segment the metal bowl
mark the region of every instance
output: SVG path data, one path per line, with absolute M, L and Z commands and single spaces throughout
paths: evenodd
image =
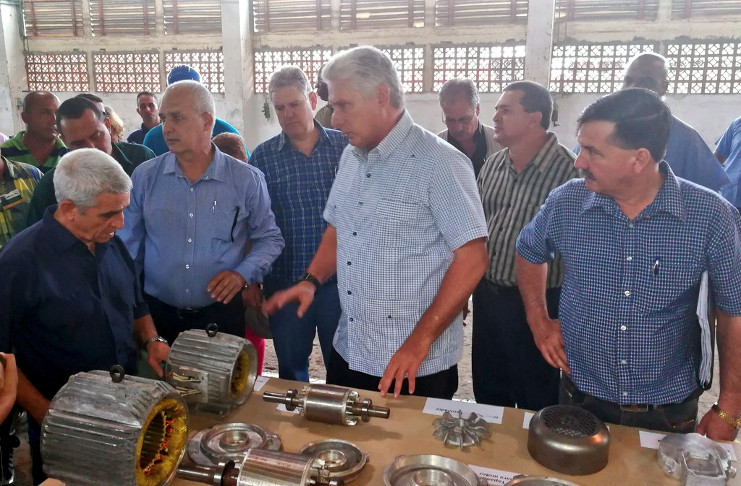
M 351 481 L 358 476 L 367 462 L 369 455 L 353 443 L 337 439 L 328 439 L 307 444 L 298 451 L 297 453 L 323 460 L 329 472 L 330 477 L 343 479 L 346 483 Z
M 544 466 L 555 471 L 572 475 L 582 475 L 595 473 L 607 466 L 610 438 L 608 429 L 601 420 L 588 411 L 576 406 L 568 405 L 554 405 L 541 410 L 530 420 L 528 440 L 528 451 L 535 460 Z
M 487 481 L 479 478 L 471 468 L 459 461 L 447 457 L 435 455 L 415 455 L 411 456 L 398 456 L 393 463 L 387 466 L 384 471 L 384 486 L 487 486 Z

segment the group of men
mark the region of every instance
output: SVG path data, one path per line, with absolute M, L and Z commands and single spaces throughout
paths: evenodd
M 704 181 L 712 191 L 674 175 L 709 174 L 670 152 L 672 135 L 685 147 L 694 140 L 661 100 L 662 86 L 654 55 L 640 56 L 627 68 L 624 89 L 590 104 L 579 119 L 577 158 L 549 132 L 553 104 L 546 88 L 527 80 L 508 85 L 496 105 L 492 128 L 480 122 L 479 96 L 470 80 L 449 80 L 439 94 L 446 130 L 437 136 L 416 125 L 406 107 L 399 77 L 389 57 L 373 47 L 358 47 L 336 54 L 322 69 L 333 130 L 314 120 L 317 98 L 305 74 L 295 67 L 283 67 L 270 78 L 269 94 L 282 131 L 256 148 L 248 165 L 222 152 L 211 142 L 216 121 L 213 97 L 196 79 L 173 80 L 162 96 L 157 126 L 151 127 L 152 93 L 137 97 L 145 140 L 157 130 L 168 150 L 135 163 L 106 138 L 104 117 L 94 103 L 77 97 L 55 106 L 53 95 L 44 94 L 31 135 L 45 141 L 45 151 L 25 151 L 53 175 L 30 170 L 24 178 L 47 186 L 39 222 L 9 240 L 0 254 L 0 301 L 12 304 L 0 307 L 0 350 L 16 352 L 19 380 L 16 402 L 28 411 L 31 442 L 38 465 L 38 431 L 51 398 L 72 373 L 119 363 L 135 373 L 137 346 L 145 348 L 155 374 L 179 332 L 217 322 L 223 332 L 245 336 L 243 289 L 263 282 L 281 377 L 307 381 L 311 344 L 318 331 L 329 383 L 399 395 L 407 393 L 450 399 L 458 387 L 457 364 L 463 352 L 463 310 L 473 293 L 473 378 L 477 402 L 536 409 L 560 402 L 578 404 L 610 422 L 671 431 L 696 429 L 700 343 L 696 309 L 703 273 L 707 273 L 718 322 L 721 386 L 719 402 L 697 428 L 714 439 L 735 439 L 741 410 L 741 357 L 731 351 L 741 343 L 741 216 L 716 190 L 724 184 L 721 177 Z M 71 151 L 59 161 L 46 162 L 55 153 L 57 129 Z

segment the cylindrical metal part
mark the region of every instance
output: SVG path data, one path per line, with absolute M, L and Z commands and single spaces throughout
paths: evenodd
M 53 399 L 42 426 L 41 449 L 45 473 L 66 483 L 80 486 L 123 485 L 152 486 L 165 484 L 173 477 L 185 451 L 189 418 L 187 407 L 179 394 L 168 383 L 137 377 L 125 376 L 121 382 L 113 383 L 107 371 L 74 374 Z
M 282 394 L 273 392 L 263 392 L 263 400 L 269 402 L 284 404 L 287 410 L 292 411 L 298 406 L 303 406 L 303 397 L 298 397 L 296 389 L 288 389 L 286 394 Z
M 348 389 L 318 384 L 304 387 L 303 415 L 309 420 L 344 425 L 355 425 L 359 418 L 350 414 L 347 409 L 348 403 L 351 399 L 356 400 L 358 396 L 358 392 Z
M 264 448 L 274 450 L 281 450 L 281 440 L 277 435 L 263 429 L 257 425 L 240 423 L 230 423 L 228 424 L 219 424 L 203 430 L 194 435 L 189 441 L 187 451 L 189 457 L 192 462 L 205 466 L 212 466 L 229 460 L 241 462 L 247 450 L 255 448 Z
M 245 402 L 252 390 L 257 374 L 257 357 L 255 347 L 244 338 L 223 333 L 212 335 L 203 330 L 189 330 L 181 333 L 172 345 L 166 367 L 168 382 L 179 390 L 186 390 L 187 401 L 231 408 Z M 188 390 L 195 394 L 190 395 Z
M 177 476 L 182 479 L 217 486 L 238 486 L 238 479 L 239 469 L 235 467 L 234 461 L 229 461 L 216 466 L 203 466 L 182 463 L 177 470 Z
M 306 486 L 320 484 L 320 474 L 324 464 L 321 460 L 302 455 L 262 449 L 251 449 L 246 455 L 242 464 L 238 480 L 239 486 Z M 322 482 L 326 484 L 326 480 Z

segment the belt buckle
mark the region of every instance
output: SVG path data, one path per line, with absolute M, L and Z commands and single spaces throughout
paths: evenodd
M 647 404 L 624 404 L 626 405 L 621 404 L 619 407 L 621 411 L 637 413 L 644 413 L 650 410 L 651 406 Z

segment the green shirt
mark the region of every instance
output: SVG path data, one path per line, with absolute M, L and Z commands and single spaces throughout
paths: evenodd
M 47 207 L 57 204 L 53 182 L 54 169 L 50 169 L 41 179 L 35 191 L 28 210 L 27 225 L 29 226 L 42 219 L 44 213 Z M 119 163 L 129 176 L 138 165 L 145 161 L 155 157 L 154 153 L 149 148 L 139 144 L 124 142 L 113 143 L 111 156 Z
M 42 176 L 41 170 L 30 165 L 5 159 L 5 171 L 0 176 L 0 248 L 14 235 L 26 228 L 27 217 L 33 192 Z
M 0 144 L 0 151 L 3 157 L 10 160 L 27 164 L 38 168 L 44 173 L 56 166 L 59 160 L 68 150 L 66 146 L 58 136 L 55 141 L 55 147 L 41 166 L 30 151 L 24 144 L 22 140 L 26 131 L 20 131 L 13 137 Z

